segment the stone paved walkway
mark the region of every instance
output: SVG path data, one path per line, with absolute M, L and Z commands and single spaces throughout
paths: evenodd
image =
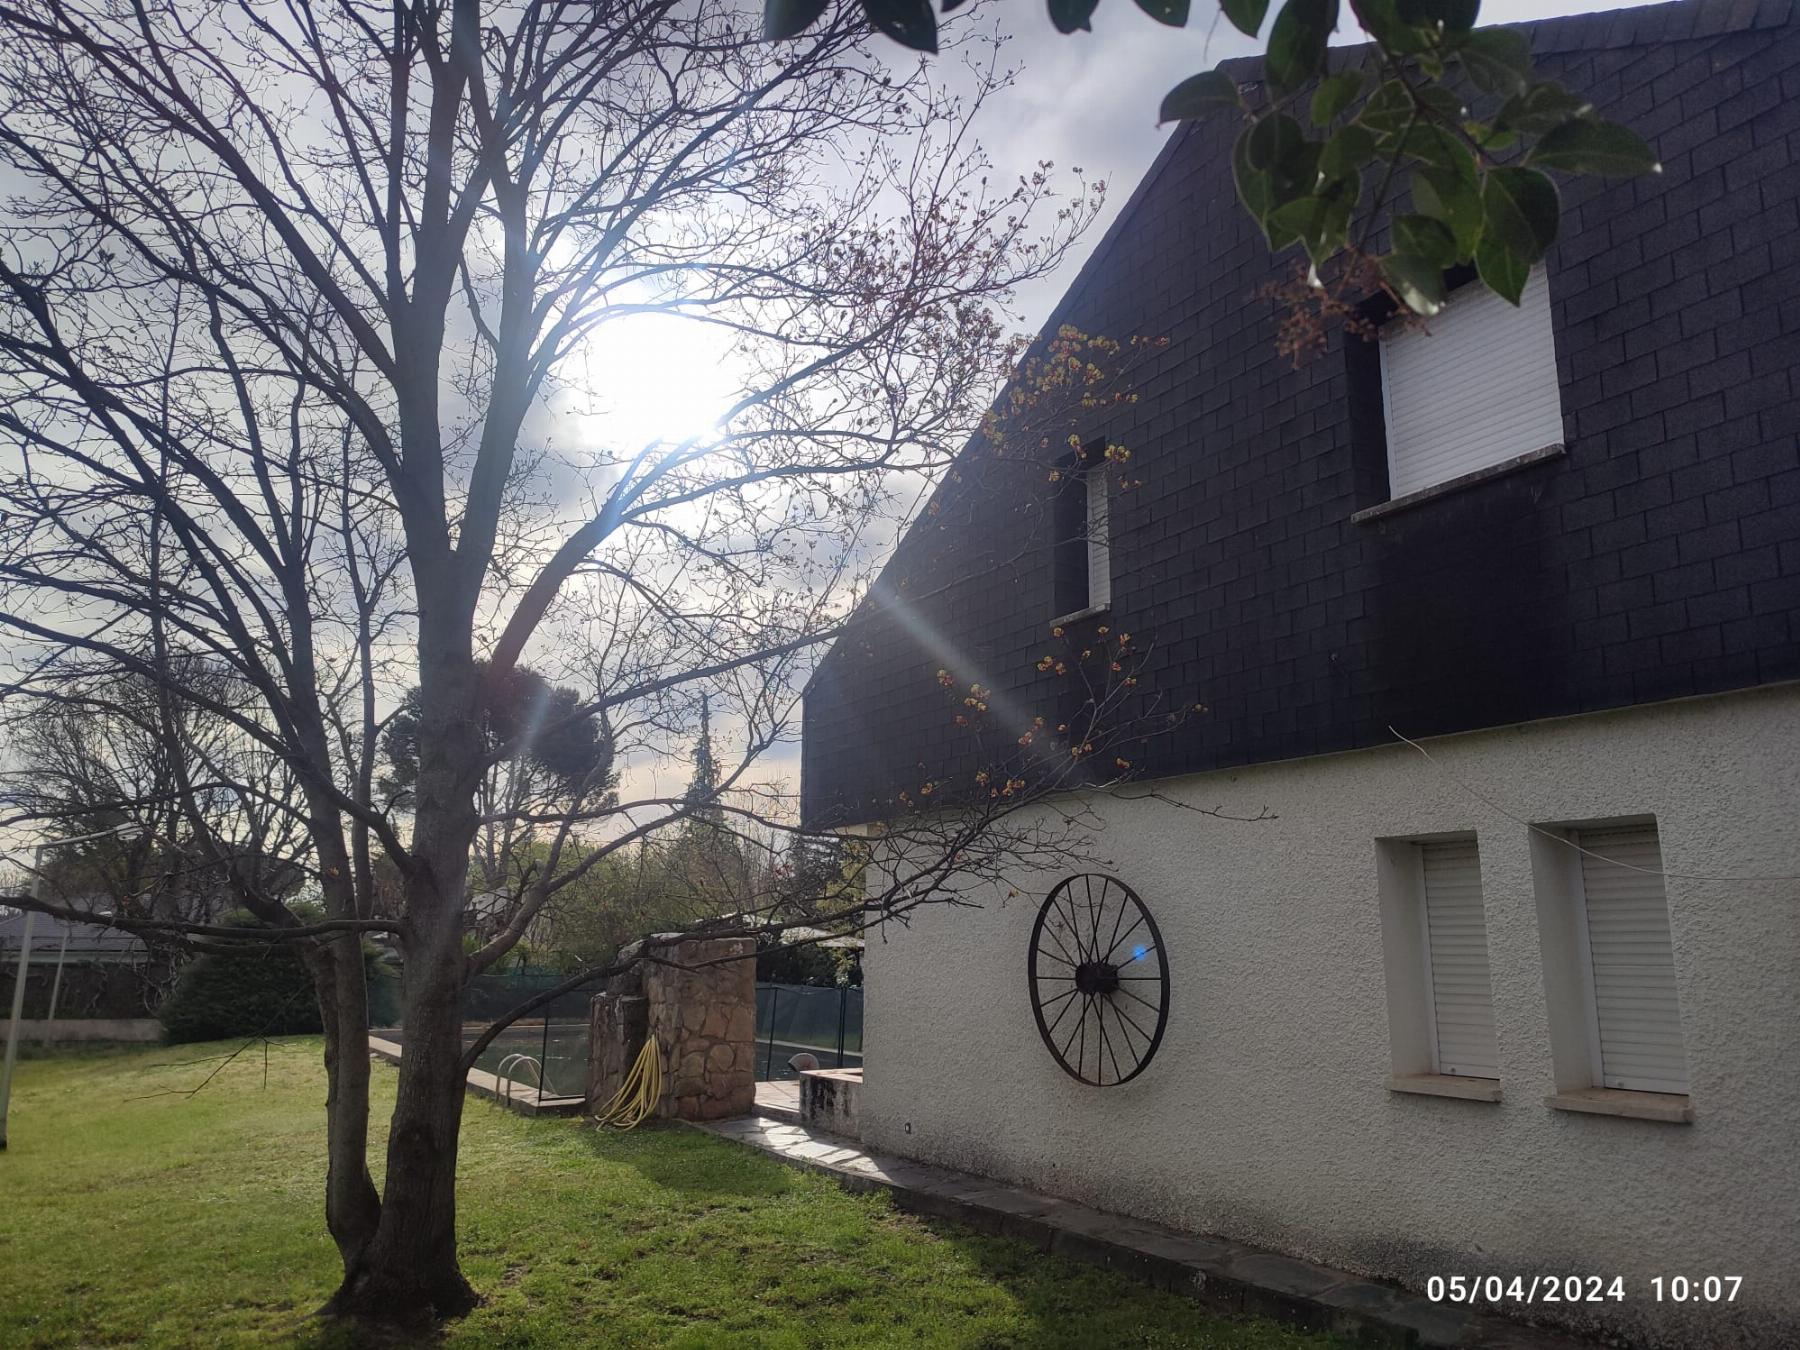
M 749 1117 L 696 1125 L 717 1136 L 760 1149 L 789 1164 L 824 1172 L 851 1190 L 888 1189 L 903 1208 L 1027 1242 L 1044 1251 L 1122 1271 L 1157 1286 L 1185 1294 L 1219 1312 L 1269 1316 L 1312 1329 L 1350 1334 L 1371 1345 L 1457 1347 L 1463 1350 L 1576 1350 L 1592 1343 L 1455 1306 L 1434 1303 L 1398 1287 L 1227 1240 L 1193 1235 L 943 1168 L 868 1152 L 854 1142 L 812 1132 L 783 1118 Z
M 755 1114 L 763 1118 L 794 1124 L 800 1122 L 799 1085 L 798 1081 L 758 1081 L 755 1086 Z

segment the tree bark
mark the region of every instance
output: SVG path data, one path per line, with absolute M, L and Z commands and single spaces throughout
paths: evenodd
M 451 1317 L 467 1312 L 478 1300 L 460 1270 L 456 1252 L 456 1162 L 465 1084 L 462 1070 L 462 959 L 459 935 L 451 929 L 452 941 L 433 943 L 434 953 L 409 948 L 404 975 L 403 1018 L 405 1041 L 388 1141 L 386 1180 L 373 1233 L 357 1249 L 346 1250 L 343 1284 L 324 1309 L 326 1313 L 398 1321 Z
M 367 1164 L 370 1073 L 367 1022 L 368 998 L 360 937 L 350 934 L 320 943 L 309 955 L 324 1031 L 324 1059 L 327 1075 L 327 1156 L 326 1224 L 347 1267 L 358 1258 L 376 1233 L 381 1207 Z
M 347 1255 L 344 1281 L 324 1312 L 402 1322 L 458 1316 L 476 1305 L 478 1298 L 460 1271 L 456 1249 L 456 1164 L 464 1096 L 462 998 L 467 966 L 461 930 L 470 857 L 478 822 L 473 796 L 483 748 L 475 712 L 478 697 L 473 661 L 460 643 L 436 650 L 422 640 L 420 761 L 402 943 L 404 954 L 402 1005 L 404 1046 L 389 1133 L 386 1178 L 374 1233 L 359 1250 Z M 432 631 L 433 607 L 421 605 L 421 630 Z

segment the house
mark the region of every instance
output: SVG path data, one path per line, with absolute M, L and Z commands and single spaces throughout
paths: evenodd
M 22 1015 L 34 1020 L 46 1018 L 53 1009 L 63 1022 L 77 1021 L 96 1034 L 154 1036 L 156 1029 L 153 1017 L 175 973 L 168 951 L 154 949 L 138 937 L 101 924 L 77 922 L 39 914 L 30 923 L 31 950 Z M 27 925 L 25 911 L 0 908 L 0 1010 L 10 1009 Z M 83 910 L 102 910 L 108 902 L 96 896 L 73 902 Z M 82 1027 L 63 1026 L 58 1034 L 79 1039 Z
M 1529 24 L 1535 60 L 1649 139 L 1665 167 L 1658 177 L 1565 185 L 1562 231 L 1520 309 L 1462 289 L 1426 331 L 1343 336 L 1297 368 L 1276 352 L 1276 308 L 1254 293 L 1286 272 L 1236 203 L 1226 124 L 1184 125 L 1169 143 L 1052 318 L 1088 334 L 1164 335 L 1131 403 L 1106 405 L 1077 441 L 1130 447 L 1130 474 L 1107 474 L 1086 454 L 1050 483 L 1041 461 L 981 462 L 978 441 L 808 687 L 803 760 L 804 814 L 815 826 L 875 827 L 923 783 L 963 806 L 979 761 L 939 686 L 979 684 L 998 721 L 1071 708 L 1056 662 L 1129 633 L 1139 694 L 1184 714 L 1136 746 L 1127 787 L 1072 791 L 1090 825 L 1092 866 L 1021 872 L 982 891 L 980 908 L 924 908 L 869 943 L 862 1135 L 870 1146 L 1427 1288 L 1433 1275 L 1604 1276 L 1602 1298 L 1499 1309 L 1655 1345 L 1800 1344 L 1800 971 L 1800 30 L 1789 4 L 1702 0 Z M 1122 1008 L 1124 966 L 1141 959 L 1157 1029 L 1107 1021 L 1119 1067 L 1054 1041 L 1055 889 L 1077 871 L 1101 875 L 1103 923 L 1154 922 L 1112 957 L 1074 937 L 1072 1005 Z M 1472 360 L 1495 372 L 1493 399 L 1457 376 Z

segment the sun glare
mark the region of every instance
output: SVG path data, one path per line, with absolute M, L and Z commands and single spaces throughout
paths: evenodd
M 563 394 L 558 409 L 577 447 L 630 453 L 657 439 L 671 443 L 710 436 L 738 392 L 729 340 L 724 332 L 688 318 L 643 313 L 603 325 L 584 346 L 574 387 Z

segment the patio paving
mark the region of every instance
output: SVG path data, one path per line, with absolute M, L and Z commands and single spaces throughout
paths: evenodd
M 758 1081 L 755 1086 L 755 1115 L 766 1118 L 793 1124 L 800 1123 L 799 1090 L 799 1081 Z

